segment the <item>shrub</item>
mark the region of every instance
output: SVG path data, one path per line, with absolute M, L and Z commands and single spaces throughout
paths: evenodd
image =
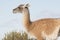
M 15 32 L 12 32 L 5 34 L 4 38 L 1 40 L 33 40 L 33 37 L 32 39 L 28 39 L 28 34 L 24 32 L 25 33 Z M 34 40 L 35 40 L 35 39 L 34 38 Z

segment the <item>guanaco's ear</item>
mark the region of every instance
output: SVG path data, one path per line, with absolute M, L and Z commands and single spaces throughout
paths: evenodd
M 31 6 L 28 4 L 30 3 L 26 4 L 26 8 L 27 7 Z
M 30 7 L 29 3 L 28 3 L 23 6 L 25 7 Z

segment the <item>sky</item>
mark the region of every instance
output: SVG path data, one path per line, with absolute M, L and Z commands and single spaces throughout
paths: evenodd
M 22 22 L 22 14 L 13 14 L 12 10 L 16 7 L 21 4 L 28 3 L 30 4 L 30 7 L 29 8 L 31 21 L 33 21 L 43 18 L 60 18 L 60 0 L 0 0 L 0 40 L 2 40 L 3 37 L 5 33 L 13 31 L 19 31 L 19 32 L 23 30 L 24 30 L 24 28 Z M 59 39 L 60 39 L 60 38 L 59 37 Z

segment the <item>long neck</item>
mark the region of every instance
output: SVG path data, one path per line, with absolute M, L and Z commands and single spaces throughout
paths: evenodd
M 26 8 L 24 9 L 23 10 L 23 23 L 26 28 L 29 29 L 30 21 L 30 17 L 29 10 L 30 9 Z

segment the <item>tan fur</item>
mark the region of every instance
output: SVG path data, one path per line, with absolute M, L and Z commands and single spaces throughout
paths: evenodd
M 57 35 L 59 31 L 59 27 L 56 27 L 54 31 L 49 35 L 46 34 L 45 31 L 42 31 L 42 36 L 45 38 L 43 39 L 50 40 L 56 40 L 58 35 Z
M 23 23 L 28 32 L 32 34 L 37 37 L 37 40 L 44 40 L 45 39 L 42 35 L 43 33 L 41 32 L 44 32 L 44 34 L 48 35 L 54 34 L 52 33 L 56 31 L 55 30 L 57 30 L 56 28 L 59 28 L 60 29 L 60 25 L 59 27 L 60 23 L 60 19 L 56 18 L 50 18 L 42 19 L 35 21 L 34 22 L 30 21 L 30 16 L 28 7 L 27 3 L 25 6 L 25 4 L 21 4 L 21 5 L 14 9 L 13 10 L 14 14 L 15 13 L 19 12 L 23 14 Z M 58 36 L 58 32 L 59 30 L 55 32 L 57 32 L 56 36 L 57 34 Z M 24 6 L 24 7 L 23 8 L 23 6 Z M 46 35 L 44 35 L 44 36 L 45 36 Z M 47 35 L 47 37 L 48 37 L 48 36 Z

